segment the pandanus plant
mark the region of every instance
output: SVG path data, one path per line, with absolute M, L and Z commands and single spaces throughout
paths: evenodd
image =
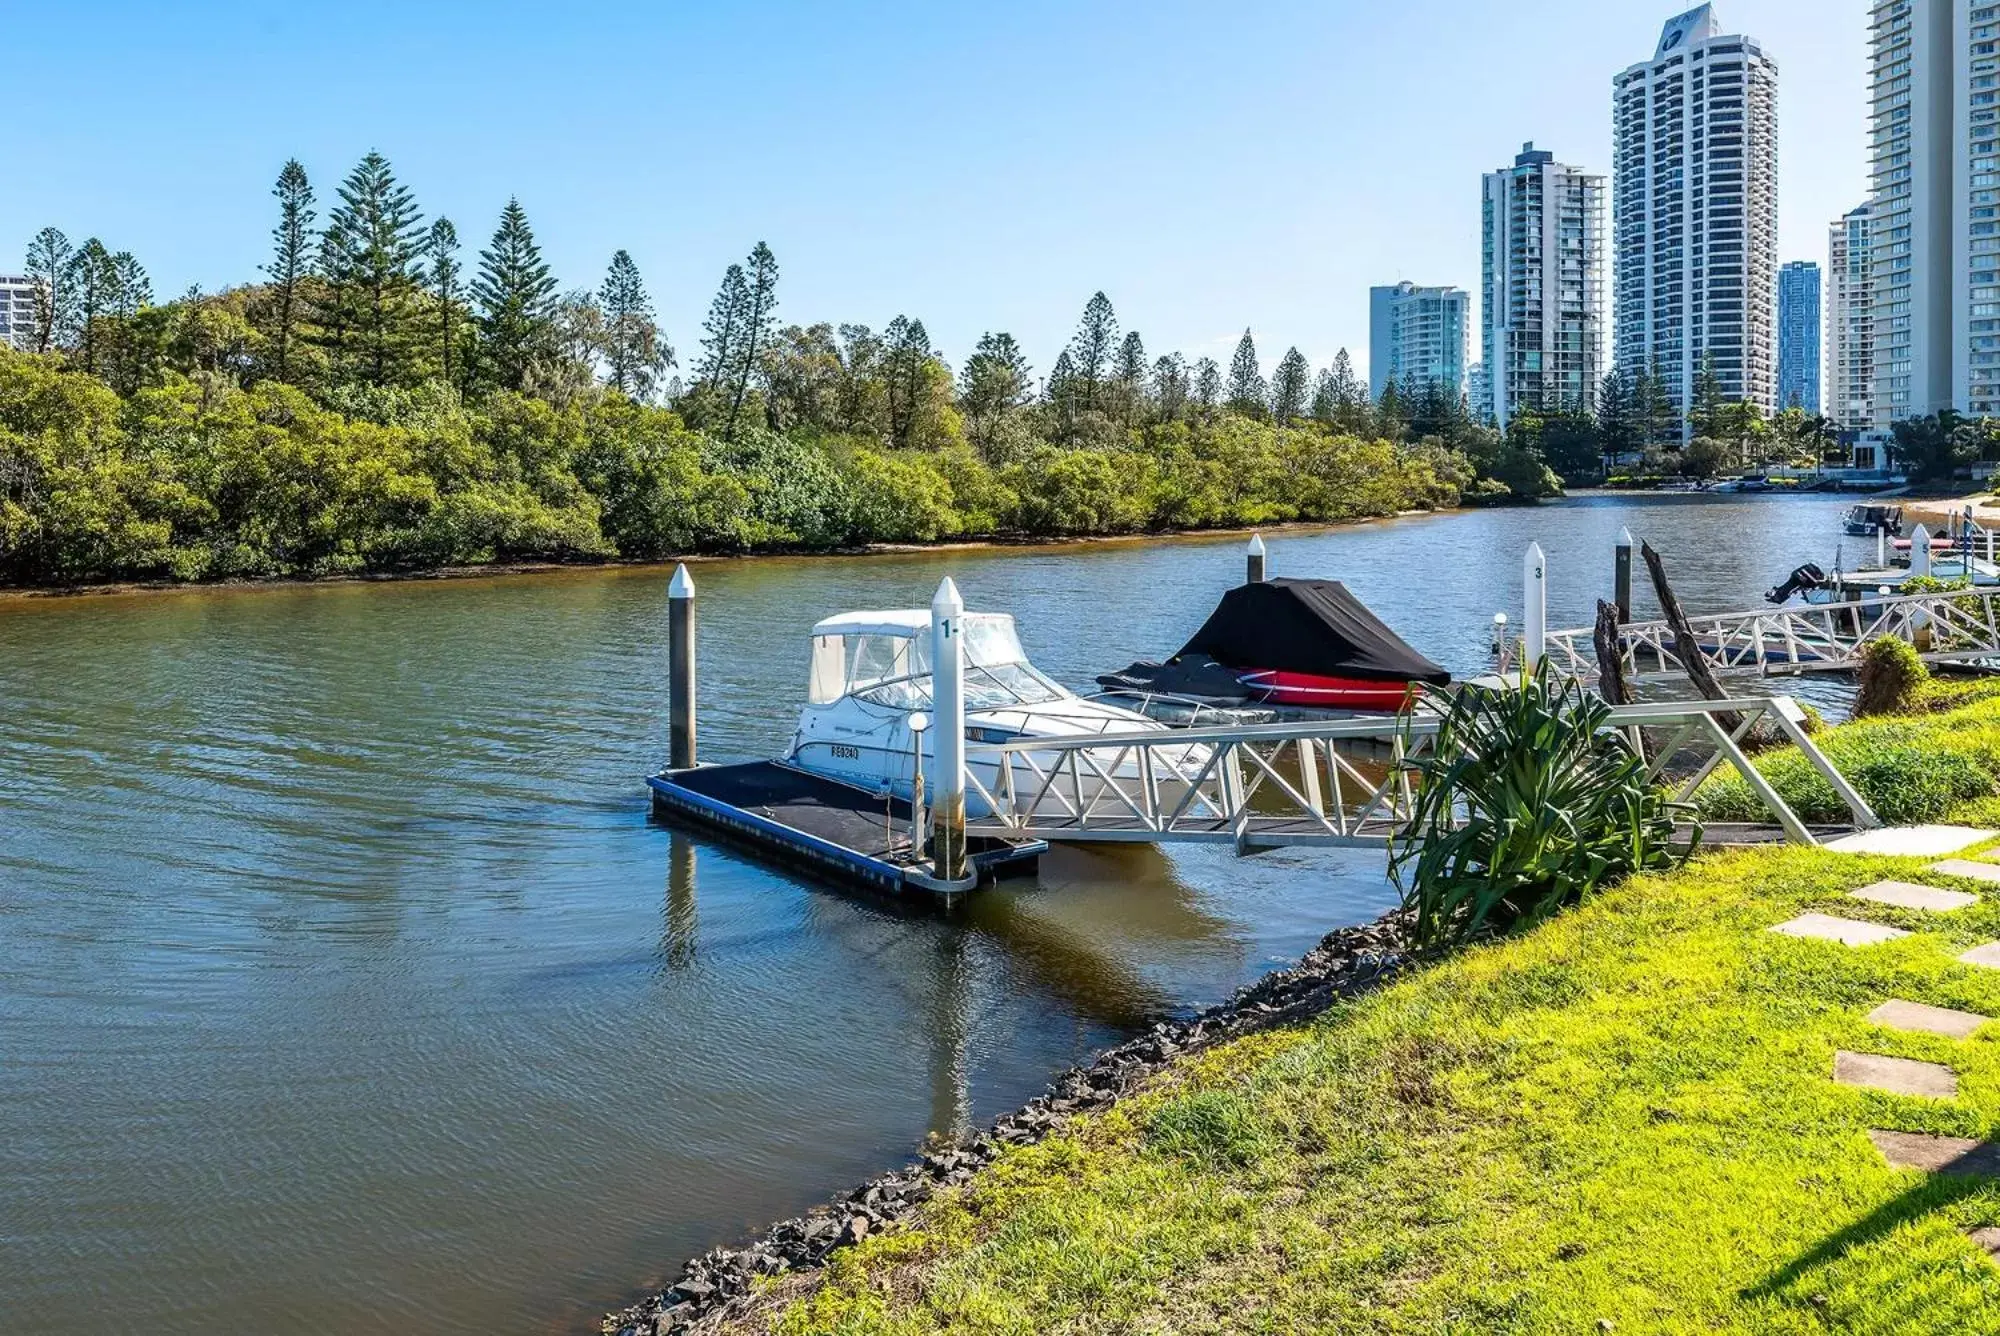
M 1644 760 L 1609 722 L 1610 708 L 1566 675 L 1550 672 L 1545 664 L 1502 689 L 1465 685 L 1450 696 L 1433 748 L 1411 763 L 1415 781 L 1414 816 L 1392 851 L 1392 872 L 1423 950 L 1445 950 L 1477 936 L 1539 921 L 1632 873 L 1675 866 L 1700 842 L 1700 827 L 1680 853 L 1675 853 L 1675 815 L 1690 810 L 1671 802 L 1649 777 Z

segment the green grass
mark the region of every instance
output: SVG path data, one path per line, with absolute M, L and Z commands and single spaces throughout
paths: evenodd
M 2000 684 L 1988 679 L 1948 681 L 1932 679 L 1918 693 L 1926 713 L 1862 720 L 1825 730 L 1815 742 L 1885 821 L 1898 825 L 1936 821 L 1966 802 L 2000 794 Z M 1831 787 L 1793 748 L 1785 747 L 1758 757 L 1755 765 L 1801 817 L 1810 822 L 1846 823 L 1850 815 Z M 1733 771 L 1723 771 L 1701 787 L 1695 799 L 1705 820 L 1761 822 L 1769 819 L 1760 801 Z
M 1616 1332 L 2000 1333 L 2000 1272 L 1960 1230 L 2000 1221 L 2000 1184 L 1937 1179 L 1887 1168 L 1866 1138 L 1871 1126 L 1979 1137 L 2000 1135 L 2000 1024 L 1964 1042 L 1881 1030 L 1863 1017 L 1893 996 L 2000 1016 L 2000 974 L 1955 963 L 1965 946 L 2000 938 L 2000 896 L 1988 886 L 1978 907 L 1930 917 L 1844 899 L 1845 892 L 1884 877 L 1920 878 L 1922 862 L 1781 849 L 1708 856 L 1679 873 L 1640 878 L 1520 937 L 1465 952 L 1307 1026 L 1232 1044 L 1183 1064 L 1145 1093 L 1038 1146 L 1012 1150 L 968 1188 L 934 1201 L 917 1224 L 841 1254 L 822 1283 L 775 1292 L 743 1328 L 787 1333 L 1112 1332 L 1596 1333 L 1607 1318 Z M 1838 1087 L 1829 1077 L 1840 1047 L 1950 1063 L 1961 1079 L 1957 1100 L 1928 1101 Z M 1897 924 L 1915 935 L 1863 951 L 1763 931 L 1808 908 Z M 2000 734 L 2000 700 L 1932 723 Z

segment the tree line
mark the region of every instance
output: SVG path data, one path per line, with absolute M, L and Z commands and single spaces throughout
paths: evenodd
M 301 163 L 288 161 L 275 179 L 271 250 L 253 282 L 159 301 L 133 255 L 45 228 L 27 247 L 35 304 L 25 351 L 0 353 L 0 579 L 23 584 L 119 578 L 207 579 L 401 570 L 490 561 L 648 558 L 695 550 L 808 549 L 962 536 L 1090 534 L 1361 517 L 1477 499 L 1532 499 L 1559 487 L 1537 443 L 1507 439 L 1471 421 L 1459 396 L 1430 385 L 1372 402 L 1345 352 L 1318 372 L 1291 348 L 1267 380 L 1248 329 L 1229 364 L 1149 352 L 1100 292 L 1086 302 L 1076 333 L 1040 378 L 1012 334 L 987 332 L 955 371 L 918 318 L 900 314 L 883 325 L 780 322 L 779 260 L 763 242 L 725 270 L 684 373 L 629 252 L 617 250 L 595 289 L 560 285 L 518 200 L 508 200 L 478 255 L 465 257 L 452 220 L 426 217 L 385 156 L 369 152 L 323 201 Z

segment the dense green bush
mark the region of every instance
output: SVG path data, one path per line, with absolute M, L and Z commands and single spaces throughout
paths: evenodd
M 745 419 L 729 442 L 690 428 L 679 413 L 591 387 L 549 399 L 493 388 L 470 400 L 443 383 L 331 386 L 318 395 L 269 379 L 241 388 L 232 374 L 159 368 L 125 395 L 50 358 L 0 350 L 0 583 L 35 584 L 126 578 L 206 579 L 328 575 L 517 560 L 582 561 L 766 548 L 820 550 L 875 541 L 933 541 L 954 536 L 1102 534 L 1374 516 L 1456 503 L 1473 475 L 1464 455 L 1436 444 L 1361 439 L 1320 423 L 1276 424 L 1228 411 L 1127 428 L 1092 414 L 1084 444 L 1057 445 L 1022 430 L 1027 411 L 991 434 L 991 458 L 955 438 L 957 415 L 938 407 L 912 440 L 943 442 L 891 449 L 870 433 L 786 435 Z
M 1929 677 L 1929 673 L 1916 651 L 1908 642 L 1892 635 L 1872 640 L 1863 650 L 1856 700 L 1851 711 L 1854 718 L 1908 713 L 1913 709 Z

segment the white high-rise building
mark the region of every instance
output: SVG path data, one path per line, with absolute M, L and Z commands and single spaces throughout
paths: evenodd
M 1711 5 L 1705 4 L 1667 22 L 1653 57 L 1614 78 L 1613 252 L 1615 257 L 1615 363 L 1628 378 L 1657 371 L 1669 400 L 1685 413 L 1697 374 L 1710 360 L 1726 399 L 1749 399 L 1771 412 L 1776 409 L 1777 65 L 1752 38 L 1724 33 Z
M 1426 386 L 1435 385 L 1452 397 L 1463 395 L 1466 389 L 1466 354 L 1470 312 L 1470 295 L 1457 287 L 1426 287 L 1406 281 L 1395 285 L 1371 287 L 1370 391 L 1378 402 L 1391 380 L 1406 399 L 1420 394 Z
M 1872 192 L 1870 230 L 1874 317 L 1874 421 L 1877 428 L 1951 407 L 1970 414 L 2000 414 L 2000 50 L 2000 5 L 1972 0 L 1876 0 L 1871 9 Z
M 1512 165 L 1483 177 L 1483 266 L 1481 347 L 1488 401 L 1474 406 L 1503 431 L 1520 408 L 1555 410 L 1571 403 L 1594 406 L 1598 384 L 1604 373 L 1604 242 L 1605 178 L 1557 163 L 1553 155 L 1528 143 Z
M 25 277 L 0 275 L 0 342 L 24 351 L 32 349 L 36 325 L 34 311 L 37 283 Z
M 1871 279 L 1870 208 L 1866 203 L 1830 224 L 1824 303 L 1825 349 L 1824 413 L 1840 431 L 1863 431 L 1872 427 L 1874 415 L 1874 316 Z

